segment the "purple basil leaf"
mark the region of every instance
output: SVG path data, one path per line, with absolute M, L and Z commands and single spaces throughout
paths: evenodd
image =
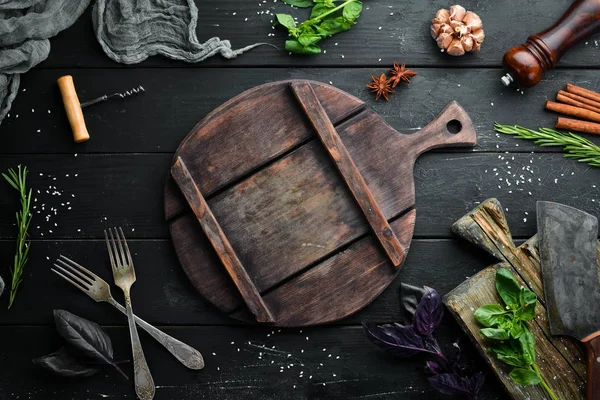
M 484 372 L 479 372 L 470 377 L 470 384 L 471 392 L 476 396 L 479 392 L 481 389 L 483 385 L 485 380 L 485 376 Z
M 441 365 L 437 362 L 433 361 L 428 361 L 427 360 L 425 369 L 427 373 L 434 375 L 438 375 L 443 373 L 445 372 Z
M 456 373 L 460 372 L 460 367 L 459 362 L 461 354 L 461 349 L 457 340 L 457 341 L 453 343 L 451 347 L 445 352 L 448 362 L 448 366 L 450 370 Z
M 413 326 L 421 335 L 426 336 L 430 335 L 440 324 L 443 316 L 443 309 L 441 297 L 433 288 L 425 287 L 426 292 L 419 302 L 413 318 Z
M 437 341 L 433 335 L 429 335 L 429 336 L 423 338 L 424 347 L 428 350 L 433 353 L 439 354 L 443 353 Z M 414 331 L 414 326 L 413 329 Z
M 404 327 L 397 324 L 393 326 L 378 326 L 372 323 L 362 323 L 364 332 L 371 341 L 385 351 L 400 357 L 408 357 L 420 352 L 433 353 L 429 349 L 425 348 L 423 338 L 410 327 Z
M 457 395 L 466 397 L 470 399 L 476 399 L 477 393 L 471 386 L 471 382 L 469 378 L 463 378 L 456 374 L 448 374 L 441 374 L 430 377 L 428 379 L 429 384 L 435 389 L 441 393 L 448 395 Z
M 420 300 L 426 292 L 424 288 L 406 284 L 401 282 L 400 293 L 401 313 L 401 317 L 403 324 L 408 326 L 412 324 L 413 317 L 415 313 Z

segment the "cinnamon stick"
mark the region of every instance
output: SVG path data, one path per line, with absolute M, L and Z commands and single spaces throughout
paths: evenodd
M 600 124 L 596 123 L 567 118 L 559 117 L 557 120 L 555 127 L 558 129 L 565 129 L 565 130 L 581 132 L 591 134 L 600 135 Z
M 566 84 L 565 86 L 565 90 L 570 93 L 572 93 L 589 99 L 598 102 L 600 102 L 600 93 L 595 92 L 572 84 Z
M 557 94 L 556 100 L 560 102 L 577 106 L 591 110 L 596 112 L 600 112 L 600 102 L 596 102 L 587 98 L 561 90 Z M 577 104 L 573 104 L 576 102 Z
M 558 103 L 551 101 L 546 101 L 545 107 L 547 110 L 554 111 L 559 113 L 584 119 L 596 122 L 600 122 L 600 113 L 581 108 L 566 104 Z

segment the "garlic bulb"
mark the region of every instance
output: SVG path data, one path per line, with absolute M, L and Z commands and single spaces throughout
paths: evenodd
M 432 21 L 431 30 L 431 35 L 436 41 L 438 46 L 444 51 L 453 56 L 461 56 L 467 52 L 479 52 L 485 36 L 482 26 L 482 22 L 478 15 L 470 11 L 459 5 L 454 5 L 449 9 L 439 9 Z

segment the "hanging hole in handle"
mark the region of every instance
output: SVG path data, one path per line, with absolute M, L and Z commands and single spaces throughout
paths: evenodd
M 459 133 L 462 129 L 462 124 L 459 120 L 454 119 L 450 121 L 449 121 L 446 126 L 448 132 L 452 134 L 455 134 Z

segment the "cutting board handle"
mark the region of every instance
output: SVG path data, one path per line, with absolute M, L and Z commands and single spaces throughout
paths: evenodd
M 411 143 L 414 149 L 415 159 L 421 154 L 432 149 L 443 147 L 473 147 L 477 142 L 477 135 L 473 123 L 467 113 L 456 101 L 451 101 L 436 118 L 423 128 L 417 132 L 409 136 Z
M 490 198 L 482 203 L 466 215 L 453 224 L 452 228 L 452 232 L 486 251 L 501 261 L 508 261 L 513 257 L 516 250 L 508 225 L 506 218 L 499 201 L 494 198 Z
M 595 333 L 590 335 L 582 340 L 586 348 L 587 354 L 587 400 L 600 400 L 600 331 Z

